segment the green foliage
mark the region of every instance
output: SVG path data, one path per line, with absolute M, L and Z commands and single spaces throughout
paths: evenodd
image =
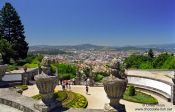
M 66 74 L 60 74 L 61 79 L 66 80 L 68 80 L 75 77 L 73 74 L 69 73 L 64 73 Z
M 32 64 L 34 63 L 29 64 L 31 63 L 27 63 L 23 66 L 26 66 L 28 68 L 37 68 L 38 66 L 38 64 Z
M 39 100 L 43 97 L 41 96 L 43 95 L 40 94 L 32 96 L 33 99 Z
M 19 85 L 15 87 L 23 90 L 27 90 L 28 88 L 28 86 L 26 85 Z
M 67 91 L 60 91 L 55 93 L 54 94 L 54 98 L 55 96 L 56 100 L 61 101 L 59 102 L 66 100 L 68 96 L 66 92 Z
M 66 103 L 65 107 L 68 108 L 86 108 L 88 104 L 87 99 L 82 95 L 77 93 L 69 92 L 68 93 L 69 95 L 67 96 L 72 96 L 71 100 L 72 98 L 72 100 L 68 101 L 70 102 Z
M 148 57 L 153 58 L 154 58 L 154 54 L 152 49 L 149 49 L 148 53 Z
M 158 69 L 162 68 L 162 67 L 164 63 L 171 55 L 170 55 L 167 53 L 163 53 L 159 55 L 153 62 L 153 66 L 154 68 L 158 68 Z
M 104 77 L 103 75 L 99 74 L 97 74 L 95 78 L 96 83 L 97 82 L 101 81 Z
M 51 64 L 51 72 L 54 73 L 56 72 L 56 67 L 58 69 L 58 73 L 60 78 L 65 79 L 70 79 L 75 77 L 76 75 L 76 66 L 75 65 L 67 64 Z
M 148 61 L 147 62 L 141 63 L 139 68 L 142 69 L 152 69 L 153 67 L 152 62 Z
M 38 67 L 38 64 L 40 64 L 43 58 L 43 56 L 42 55 L 29 55 L 26 59 L 23 60 L 23 62 L 25 62 L 26 64 L 24 66 L 26 66 L 27 68 L 35 68 Z M 27 63 L 26 62 L 27 62 Z
M 135 96 L 135 87 L 131 85 L 131 87 L 130 85 L 128 89 L 129 91 L 128 95 L 131 96 Z
M 3 61 L 5 64 L 9 64 L 10 63 L 10 59 L 12 58 L 16 61 L 20 59 L 24 59 L 27 55 L 28 49 L 28 44 L 25 40 L 24 31 L 24 26 L 23 26 L 19 16 L 14 7 L 9 3 L 5 3 L 5 4 L 1 10 L 0 13 L 0 35 L 1 35 L 3 39 L 7 40 L 10 43 L 8 44 L 6 49 L 9 49 L 4 51 L 0 53 L 2 54 Z M 12 46 L 10 45 L 9 44 L 13 44 Z M 4 43 L 7 44 L 7 43 L 8 42 Z M 9 52 L 10 50 L 10 54 Z
M 100 81 L 105 77 L 109 76 L 109 74 L 105 72 L 96 72 L 95 75 L 95 81 L 98 82 Z
M 87 78 L 88 76 L 89 78 L 90 73 L 90 69 L 91 68 L 87 67 L 83 69 L 83 71 Z
M 129 57 L 125 59 L 126 67 L 129 68 L 140 68 L 140 65 L 144 62 L 152 61 L 151 60 L 149 57 L 141 55 L 136 55 L 134 54 Z
M 132 96 L 129 96 L 129 91 L 127 88 L 124 94 L 123 99 L 129 101 L 138 103 L 147 104 L 157 104 L 158 102 L 158 100 L 150 95 L 143 93 L 139 91 L 136 91 L 136 95 Z
M 23 93 L 23 91 L 28 89 L 28 86 L 26 85 L 19 85 L 15 87 L 20 90 L 16 91 L 21 94 Z
M 57 91 L 59 92 L 55 92 L 54 95 L 54 97 L 58 100 L 56 101 L 62 102 L 63 107 L 66 108 L 86 108 L 88 104 L 88 101 L 87 100 L 83 95 L 69 91 Z M 33 98 L 37 100 L 41 99 L 43 97 L 39 94 L 32 97 Z
M 163 64 L 161 68 L 166 69 L 175 69 L 175 57 L 173 56 L 172 56 L 168 57 L 168 58 Z
M 99 74 L 105 77 L 109 76 L 109 73 L 105 72 L 95 72 L 95 75 Z
M 14 64 L 10 65 L 8 65 L 7 71 L 11 71 L 16 70 L 19 68 Z
M 150 56 L 136 55 L 132 55 L 125 59 L 125 63 L 127 68 L 146 69 L 175 69 L 175 56 L 174 56 L 171 54 L 165 53 L 160 54 L 159 56 L 152 58 L 148 57 Z
M 13 44 L 9 42 L 5 39 L 3 39 L 0 35 L 0 52 L 2 56 L 3 62 L 3 63 L 8 64 L 6 63 L 10 63 L 10 58 L 13 54 L 13 49 L 12 51 Z

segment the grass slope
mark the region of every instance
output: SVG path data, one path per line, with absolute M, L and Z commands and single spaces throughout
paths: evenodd
M 157 104 L 158 102 L 158 100 L 150 95 L 144 93 L 139 91 L 136 91 L 136 95 L 132 96 L 129 96 L 129 91 L 127 88 L 124 94 L 123 99 L 129 101 L 138 103 L 147 104 Z

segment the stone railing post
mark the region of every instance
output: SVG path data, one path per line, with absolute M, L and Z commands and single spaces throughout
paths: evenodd
M 0 65 L 0 81 L 2 81 L 2 77 L 4 76 L 7 69 L 7 65 Z
M 175 84 L 173 84 L 171 90 L 171 101 L 174 106 L 175 104 Z
M 171 90 L 171 101 L 174 106 L 175 104 L 175 70 L 174 73 L 174 77 L 172 78 L 173 84 Z
M 21 74 L 22 76 L 22 84 L 24 85 L 28 85 L 29 83 L 29 78 L 28 77 L 29 73 L 27 72 L 25 72 Z

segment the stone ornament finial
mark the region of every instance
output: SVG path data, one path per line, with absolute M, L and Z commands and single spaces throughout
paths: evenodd
M 112 61 L 112 62 L 110 66 L 109 65 L 110 69 L 110 73 L 111 75 L 121 79 L 126 78 L 126 75 L 125 70 L 126 69 L 122 68 L 120 60 L 115 59 L 113 60 Z
M 41 64 L 43 66 L 48 67 L 50 65 L 50 61 L 49 57 L 46 56 L 42 59 Z

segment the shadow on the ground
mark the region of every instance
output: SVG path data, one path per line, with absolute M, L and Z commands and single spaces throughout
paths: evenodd
M 8 82 L 4 81 L 0 81 L 0 88 L 6 88 L 11 87 Z
M 118 109 L 118 112 L 126 112 L 126 110 L 125 105 L 121 104 L 118 105 L 120 106 L 114 107 L 117 111 Z
M 61 106 L 51 111 L 52 112 L 63 112 L 69 110 L 70 108 L 61 107 Z

